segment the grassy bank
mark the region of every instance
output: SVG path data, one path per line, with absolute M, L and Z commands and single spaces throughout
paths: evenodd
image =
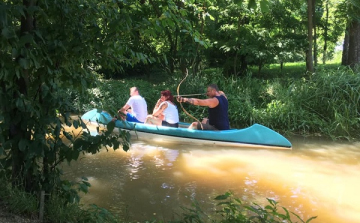
M 250 70 L 246 77 L 223 77 L 220 70 L 210 69 L 197 74 L 190 74 L 180 86 L 180 94 L 193 94 L 204 93 L 207 85 L 215 82 L 227 95 L 229 102 L 229 113 L 231 126 L 239 128 L 250 126 L 254 123 L 260 123 L 284 134 L 316 135 L 328 137 L 335 139 L 346 139 L 351 140 L 360 138 L 357 133 L 360 129 L 360 73 L 347 68 L 335 65 L 319 66 L 314 74 L 307 74 L 300 71 L 303 69 L 302 65 L 294 65 L 293 67 L 289 66 L 285 74 L 280 72 L 277 67 L 265 69 L 261 75 L 254 75 Z M 180 74 L 175 74 L 170 77 L 159 74 L 147 79 L 138 78 L 122 80 L 101 80 L 97 88 L 89 89 L 90 96 L 82 97 L 75 97 L 76 110 L 84 112 L 94 108 L 102 108 L 113 114 L 126 102 L 129 96 L 129 88 L 137 85 L 148 104 L 148 109 L 150 113 L 162 90 L 169 89 L 175 94 L 179 83 L 184 77 Z M 207 108 L 192 106 L 184 103 L 184 108 L 191 114 L 199 119 L 207 116 Z M 180 108 L 181 121 L 193 121 Z

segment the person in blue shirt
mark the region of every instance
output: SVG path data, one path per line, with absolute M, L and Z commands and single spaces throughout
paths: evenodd
M 228 114 L 228 101 L 225 95 L 222 91 L 219 91 L 217 84 L 210 84 L 207 88 L 207 95 L 208 99 L 185 98 L 180 96 L 176 98 L 178 102 L 183 102 L 188 103 L 193 105 L 202 106 L 208 107 L 208 118 L 203 119 L 202 123 L 197 122 L 193 122 L 188 128 L 202 130 L 226 130 L 230 129 Z

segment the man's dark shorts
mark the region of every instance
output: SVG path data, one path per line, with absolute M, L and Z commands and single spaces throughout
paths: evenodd
M 176 123 L 172 124 L 167 122 L 163 120 L 162 122 L 162 126 L 165 126 L 178 128 L 179 124 L 180 123 Z
M 217 129 L 213 126 L 209 124 L 208 125 L 208 121 L 206 124 L 202 123 L 200 125 L 200 122 L 197 122 L 197 129 L 200 130 L 219 130 Z M 202 124 L 202 128 L 201 126 Z

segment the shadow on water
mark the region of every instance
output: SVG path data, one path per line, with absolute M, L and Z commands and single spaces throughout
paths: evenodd
M 83 176 L 87 177 L 92 186 L 87 194 L 82 196 L 82 202 L 86 204 L 94 203 L 129 219 L 139 221 L 155 219 L 166 220 L 177 218 L 177 214 L 182 213 L 180 206 L 190 206 L 192 200 L 196 200 L 207 213 L 212 213 L 216 207 L 216 202 L 212 198 L 227 191 L 231 191 L 239 198 L 248 203 L 255 202 L 259 204 L 266 204 L 266 198 L 271 198 L 279 201 L 281 205 L 296 213 L 304 219 L 314 216 L 319 216 L 314 222 L 360 222 L 360 197 L 358 190 L 360 183 L 359 173 L 360 169 L 360 143 L 338 143 L 305 138 L 292 138 L 293 150 L 286 151 L 280 150 L 232 149 L 199 146 L 163 144 L 151 145 L 141 141 L 134 141 L 129 152 L 108 150 L 103 150 L 97 155 L 86 155 L 80 160 L 69 167 L 65 166 L 65 177 L 69 179 L 78 179 Z

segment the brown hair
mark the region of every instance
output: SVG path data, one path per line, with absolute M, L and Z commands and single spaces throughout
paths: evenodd
M 174 99 L 173 96 L 169 90 L 163 90 L 165 91 L 161 91 L 161 95 L 167 97 L 167 100 L 173 102 Z

